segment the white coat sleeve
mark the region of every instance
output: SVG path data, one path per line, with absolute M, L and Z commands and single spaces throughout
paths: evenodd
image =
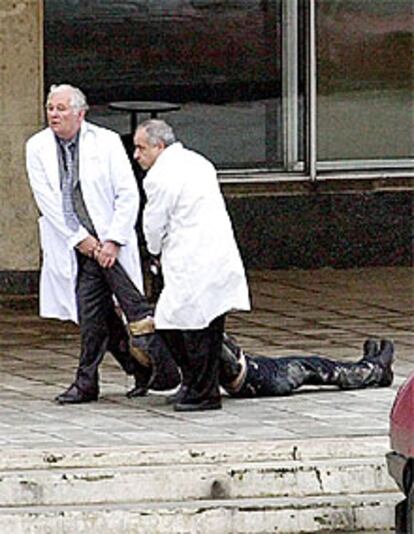
M 111 140 L 110 159 L 109 163 L 112 185 L 114 193 L 114 209 L 113 214 L 106 238 L 122 245 L 126 244 L 135 226 L 137 220 L 139 205 L 139 193 L 135 177 L 129 160 L 119 135 L 114 134 Z
M 148 250 L 152 255 L 158 255 L 161 253 L 163 241 L 168 234 L 170 214 L 176 200 L 177 194 L 172 184 L 172 180 L 163 180 L 161 176 L 153 175 L 147 175 L 144 181 L 144 186 L 147 198 L 147 202 L 144 210 L 143 219 L 143 228 Z
M 89 235 L 87 230 L 82 226 L 75 232 L 70 229 L 65 223 L 63 211 L 61 194 L 56 192 L 53 188 L 45 170 L 37 147 L 33 147 L 31 141 L 29 140 L 26 147 L 26 164 L 27 172 L 32 191 L 39 210 L 43 216 L 45 216 L 53 226 L 63 237 L 70 249 L 74 247 Z

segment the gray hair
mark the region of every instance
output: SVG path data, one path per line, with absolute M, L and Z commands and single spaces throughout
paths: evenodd
M 52 85 L 49 91 L 46 102 L 48 104 L 53 94 L 63 91 L 70 91 L 70 104 L 73 110 L 77 112 L 84 110 L 86 112 L 89 108 L 86 98 L 84 94 L 79 88 L 72 86 L 68 84 L 62 84 L 58 85 Z
M 139 124 L 138 129 L 142 129 L 147 133 L 148 142 L 151 146 L 155 146 L 161 142 L 167 147 L 174 143 L 176 140 L 175 135 L 171 126 L 164 121 L 159 119 L 149 119 Z

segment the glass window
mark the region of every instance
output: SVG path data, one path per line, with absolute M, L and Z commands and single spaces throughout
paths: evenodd
M 408 167 L 414 156 L 413 123 L 414 72 L 413 66 L 414 32 L 412 0 L 45 0 L 45 84 L 68 82 L 83 88 L 91 105 L 90 120 L 116 130 L 130 140 L 131 124 L 129 115 L 107 109 L 110 102 L 128 100 L 149 100 L 179 103 L 181 110 L 161 115 L 175 127 L 179 137 L 185 144 L 209 157 L 225 175 L 261 177 L 272 171 L 271 179 L 287 172 L 294 176 L 307 173 L 314 179 L 318 170 Z M 314 73 L 314 43 L 316 47 L 316 77 Z M 149 117 L 141 114 L 138 121 Z
M 46 85 L 64 81 L 77 85 L 85 91 L 92 106 L 90 118 L 126 134 L 130 128 L 128 116 L 107 110 L 109 101 L 126 100 L 156 100 L 181 103 L 180 111 L 161 116 L 174 126 L 184 143 L 203 153 L 223 169 L 267 169 L 294 168 L 304 143 L 298 143 L 297 132 L 290 131 L 301 121 L 296 99 L 283 107 L 282 93 L 295 87 L 295 96 L 300 93 L 297 73 L 288 83 L 282 79 L 282 61 L 297 70 L 298 36 L 284 47 L 295 55 L 293 64 L 281 53 L 287 38 L 282 33 L 282 18 L 287 15 L 282 0 L 45 0 L 45 60 Z M 288 133 L 282 115 L 292 120 Z M 291 0 L 287 5 L 296 6 L 298 0 Z
M 355 160 L 376 161 L 383 166 L 390 161 L 414 156 L 413 129 L 413 98 L 414 80 L 413 57 L 413 0 L 316 0 L 317 67 L 317 148 L 318 160 L 348 160 L 356 165 Z

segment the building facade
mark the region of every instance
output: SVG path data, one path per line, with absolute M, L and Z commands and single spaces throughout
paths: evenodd
M 217 166 L 247 266 L 267 268 L 412 264 L 412 194 L 414 151 L 413 116 L 414 75 L 413 66 L 413 8 L 411 0 L 39 0 L 21 2 L 3 1 L 0 12 L 3 40 L 2 122 L 3 126 L 2 160 L 2 245 L 9 253 L 0 266 L 4 284 L 12 287 L 15 280 L 26 289 L 38 270 L 39 254 L 36 236 L 36 215 L 27 186 L 23 163 L 24 139 L 41 126 L 44 95 L 50 84 L 68 82 L 83 88 L 91 105 L 90 120 L 117 130 L 129 144 L 131 131 L 129 115 L 108 109 L 113 101 L 146 100 L 179 103 L 180 110 L 165 115 L 184 143 L 208 156 Z

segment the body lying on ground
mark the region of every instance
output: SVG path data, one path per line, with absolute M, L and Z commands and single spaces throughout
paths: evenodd
M 336 386 L 341 389 L 352 389 L 372 387 L 386 387 L 391 385 L 393 380 L 392 364 L 394 357 L 394 347 L 392 341 L 385 339 L 380 340 L 368 339 L 364 342 L 362 355 L 357 362 L 338 361 L 319 356 L 303 355 L 285 357 L 275 356 L 261 356 L 244 352 L 232 338 L 225 333 L 220 364 L 220 385 L 231 396 L 241 398 L 288 395 L 303 385 L 326 386 Z M 113 268 L 105 270 L 108 282 L 126 318 L 131 337 L 131 351 L 142 367 L 142 381 L 128 393 L 130 397 L 145 395 L 150 389 L 159 390 L 167 390 L 177 387 L 180 382 L 179 371 L 166 345 L 154 329 L 152 320 L 153 308 L 133 284 L 120 264 L 117 261 Z M 182 385 L 175 397 L 179 396 L 185 385 Z

